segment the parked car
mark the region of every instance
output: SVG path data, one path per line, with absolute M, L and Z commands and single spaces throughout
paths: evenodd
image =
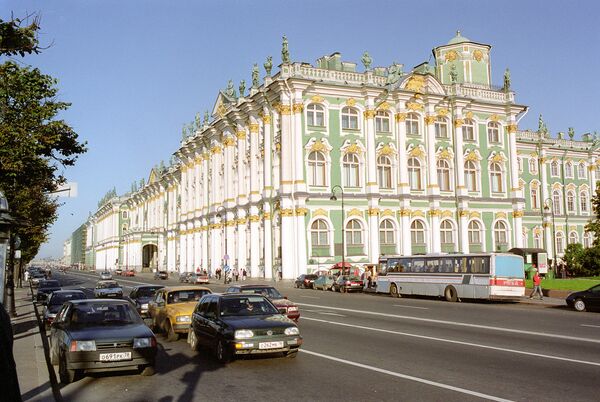
M 572 293 L 567 296 L 566 301 L 567 305 L 572 308 L 578 311 L 582 312 L 587 310 L 600 309 L 600 285 L 596 285 L 586 290 Z
M 277 289 L 272 286 L 264 285 L 235 285 L 228 288 L 225 293 L 259 294 L 266 297 L 277 307 L 281 314 L 283 314 L 297 323 L 300 316 L 299 307 L 280 293 Z
M 129 277 L 134 277 L 136 272 L 134 269 L 131 268 L 127 270 L 123 273 L 124 276 Z
M 148 310 L 148 305 L 149 301 L 153 299 L 155 295 L 158 290 L 165 287 L 161 285 L 139 285 L 133 287 L 129 295 L 129 298 L 136 307 L 136 309 L 142 318 L 149 317 Z
M 318 276 L 314 274 L 302 274 L 295 280 L 294 284 L 296 288 L 312 288 L 312 285 L 314 281 Z
M 195 307 L 203 295 L 211 293 L 210 289 L 204 287 L 192 286 L 175 286 L 163 288 L 157 291 L 154 298 L 148 303 L 148 310 L 149 314 L 152 319 L 152 327 L 156 332 L 163 331 L 166 335 L 168 341 L 174 341 L 178 339 L 180 334 L 184 334 L 188 332 L 191 320 L 191 315 Z
M 51 325 L 50 342 L 50 356 L 52 364 L 59 366 L 60 381 L 65 384 L 75 381 L 87 371 L 104 371 L 108 369 L 138 369 L 142 375 L 154 375 L 155 358 L 157 350 L 157 344 L 153 333 L 146 325 L 130 303 L 124 300 L 107 300 L 90 299 L 65 302 Z
M 31 283 L 33 287 L 38 287 L 40 282 L 46 279 L 46 275 L 40 271 L 34 271 L 30 276 Z
M 209 282 L 209 278 L 207 274 L 190 273 L 187 279 L 188 284 L 189 283 L 198 284 L 208 284 Z
M 289 357 L 296 357 L 298 350 L 302 343 L 299 329 L 293 321 L 280 314 L 276 307 L 265 296 L 253 294 L 214 294 L 204 296 L 193 312 L 191 328 L 188 334 L 188 342 L 193 350 L 197 350 L 201 345 L 213 349 L 217 358 L 220 362 L 225 363 L 239 355 L 279 353 L 283 353 Z
M 94 297 L 98 298 L 115 297 L 119 298 L 123 296 L 123 292 L 122 288 L 116 281 L 112 280 L 101 280 L 97 282 L 94 291 Z
M 184 283 L 190 282 L 189 281 L 189 279 L 192 274 L 191 272 L 181 272 L 179 276 L 179 282 Z
M 330 275 L 322 275 L 315 279 L 313 283 L 313 289 L 328 290 L 333 290 L 333 285 L 335 281 L 335 280 L 334 276 Z
M 58 312 L 64 303 L 68 301 L 74 300 L 87 299 L 86 295 L 83 291 L 77 290 L 60 290 L 52 292 L 49 297 L 47 301 L 46 306 L 44 313 L 44 322 L 47 330 L 49 329 Z
M 47 300 L 48 295 L 55 291 L 62 289 L 60 283 L 58 280 L 40 280 L 39 283 L 36 296 L 37 301 L 44 302 Z
M 122 268 L 118 268 L 114 271 L 115 273 L 115 275 L 119 275 L 119 276 L 123 274 L 123 270 Z
M 100 273 L 100 279 L 103 280 L 108 280 L 112 279 L 112 275 L 110 271 L 105 270 Z
M 154 275 L 154 279 L 161 279 L 165 280 L 168 279 L 168 272 L 166 271 L 155 271 Z
M 334 283 L 333 287 L 334 291 L 338 291 L 342 293 L 353 291 L 363 291 L 363 281 L 358 276 L 340 275 Z

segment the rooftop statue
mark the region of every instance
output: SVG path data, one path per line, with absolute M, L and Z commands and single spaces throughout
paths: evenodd
M 195 116 L 195 127 L 196 129 L 200 129 L 201 127 L 201 116 L 199 111 Z
M 209 113 L 207 109 L 204 114 L 204 125 L 208 125 L 209 121 Z
M 538 124 L 538 133 L 543 134 L 545 137 L 548 133 L 548 130 L 543 118 L 542 114 L 539 115 Z
M 271 70 L 273 65 L 272 62 L 272 56 L 268 56 L 263 66 L 266 72 L 266 75 L 269 76 L 271 75 Z
M 454 64 L 452 64 L 449 74 L 451 79 L 452 84 L 457 82 L 458 74 L 456 70 L 456 65 Z
M 259 86 L 259 71 L 258 64 L 255 63 L 252 69 L 252 88 L 258 88 Z
M 236 94 L 232 80 L 229 80 L 228 83 L 227 87 L 225 90 L 225 94 L 230 98 L 236 98 Z
M 366 71 L 369 71 L 371 67 L 372 59 L 368 53 L 369 52 L 365 51 L 362 56 L 361 60 L 363 64 Z
M 510 90 L 511 81 L 510 72 L 508 68 L 507 67 L 504 73 L 504 80 L 503 89 L 506 93 L 507 92 Z
M 575 135 L 575 132 L 573 127 L 569 127 L 568 130 L 568 134 L 570 139 L 573 140 Z
M 245 80 L 241 80 L 239 84 L 239 89 L 240 97 L 244 97 L 246 85 Z
M 388 68 L 388 73 L 386 83 L 386 85 L 392 85 L 398 82 L 400 78 L 403 73 L 401 65 L 395 62 Z
M 283 37 L 282 48 L 281 53 L 282 63 L 289 63 L 290 61 L 290 56 L 288 46 L 288 41 L 285 35 Z
M 182 140 L 185 140 L 187 138 L 188 134 L 187 129 L 187 125 L 184 124 L 182 127 Z

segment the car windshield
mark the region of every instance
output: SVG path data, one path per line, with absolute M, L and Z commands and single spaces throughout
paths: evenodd
M 60 283 L 56 280 L 47 280 L 43 282 L 41 282 L 40 286 L 41 288 L 45 288 L 60 287 Z
M 84 326 L 89 325 L 121 325 L 141 322 L 141 319 L 129 304 L 90 303 L 76 305 L 71 315 L 71 324 Z
M 167 303 L 170 304 L 182 303 L 195 302 L 199 301 L 202 296 L 211 292 L 205 289 L 191 289 L 189 290 L 184 290 L 172 291 L 168 293 L 167 298 Z
M 262 288 L 242 288 L 240 289 L 240 293 L 249 294 L 257 294 L 265 296 L 272 299 L 282 299 L 283 297 L 276 289 L 272 287 L 264 288 L 260 287 Z
M 110 282 L 101 282 L 97 284 L 96 288 L 101 289 L 115 288 L 120 287 L 117 282 L 112 281 Z
M 75 292 L 77 293 L 53 293 L 48 303 L 50 305 L 61 305 L 65 302 L 71 300 L 87 299 L 84 293 L 80 292 Z
M 259 296 L 250 296 L 246 297 L 224 298 L 221 303 L 221 316 L 249 316 L 266 315 L 279 314 L 279 312 L 266 298 Z
M 137 297 L 153 297 L 158 289 L 160 289 L 160 287 L 155 287 L 157 288 L 142 288 L 138 289 L 136 293 Z

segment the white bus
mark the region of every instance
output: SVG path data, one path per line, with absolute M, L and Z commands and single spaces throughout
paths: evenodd
M 456 301 L 461 298 L 480 299 L 515 299 L 525 295 L 525 284 L 524 261 L 522 257 L 514 254 L 494 253 L 479 253 L 475 254 L 433 254 L 406 256 L 381 256 L 379 262 L 379 271 L 376 289 L 377 293 L 385 293 L 397 298 L 401 295 L 418 295 L 443 297 L 448 301 Z

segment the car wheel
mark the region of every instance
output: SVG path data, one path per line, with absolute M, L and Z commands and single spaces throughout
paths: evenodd
M 66 356 L 63 351 L 59 359 L 59 375 L 61 383 L 66 384 L 72 383 L 72 382 L 76 381 L 79 376 L 79 370 L 68 369 L 66 360 Z
M 199 346 L 197 338 L 193 329 L 190 328 L 189 332 L 188 333 L 188 342 L 192 351 L 197 351 L 199 350 Z
M 399 294 L 397 286 L 394 284 L 393 283 L 390 287 L 390 295 L 395 298 L 398 298 L 399 296 Z
M 298 354 L 298 351 L 296 350 L 292 351 L 289 351 L 285 353 L 285 356 L 288 358 L 296 358 Z
M 230 361 L 230 353 L 227 349 L 224 343 L 221 339 L 219 339 L 216 346 L 215 353 L 217 360 L 221 363 L 226 363 Z
M 451 302 L 456 302 L 458 299 L 458 297 L 456 289 L 452 286 L 447 286 L 444 292 L 444 294 L 446 301 Z
M 168 322 L 167 323 L 167 332 L 166 330 L 167 341 L 170 342 L 177 341 L 179 338 L 179 334 L 177 334 L 174 330 L 172 325 Z
M 574 307 L 576 311 L 582 312 L 586 311 L 586 305 L 584 301 L 582 299 L 578 298 L 579 299 L 576 299 L 574 303 Z
M 140 375 L 145 376 L 151 376 L 155 374 L 155 368 L 153 365 L 150 365 L 146 366 L 140 366 Z

